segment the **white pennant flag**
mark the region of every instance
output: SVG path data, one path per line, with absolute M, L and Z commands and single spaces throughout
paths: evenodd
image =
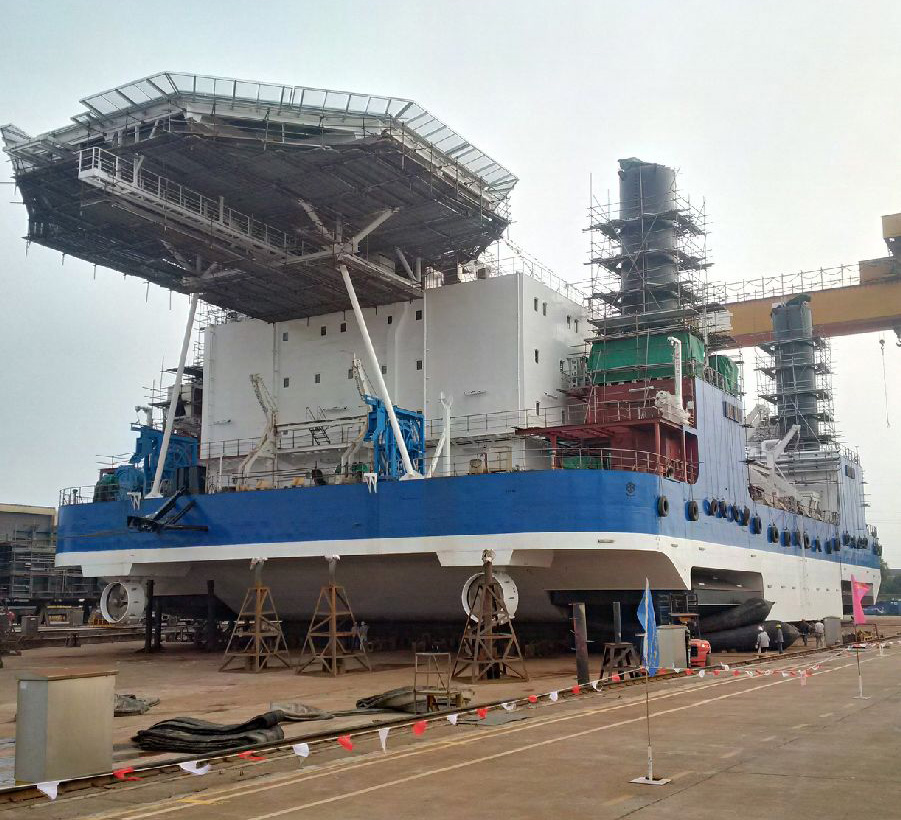
M 198 761 L 189 761 L 187 762 L 183 762 L 178 764 L 181 769 L 194 775 L 205 775 L 212 769 L 210 764 L 203 765 Z
M 559 701 L 558 700 L 558 691 L 554 691 L 549 693 L 549 697 L 550 701 L 555 702 Z
M 745 673 L 747 677 L 753 677 L 754 673 L 752 671 L 748 670 L 747 669 Z
M 447 716 L 447 721 L 456 727 L 458 719 L 458 714 L 455 713 Z
M 675 674 L 679 674 L 683 671 L 681 668 L 677 667 L 673 667 L 673 671 Z
M 599 692 L 601 691 L 601 682 L 602 681 L 598 680 L 597 681 L 593 681 L 591 684 L 594 689 Z
M 722 668 L 727 671 L 731 668 L 730 667 L 728 664 L 722 663 Z
M 389 727 L 383 727 L 378 730 L 378 735 L 381 747 L 384 753 L 386 751 L 386 746 L 388 735 L 390 730 Z
M 787 671 L 782 671 L 781 674 L 783 678 L 785 678 L 789 677 L 789 675 Z
M 37 789 L 46 795 L 49 799 L 54 800 L 57 798 L 58 788 L 60 781 L 48 781 L 35 784 Z
M 701 678 L 705 677 L 706 673 L 707 672 L 703 669 L 702 669 L 698 672 L 698 676 Z
M 306 759 L 310 754 L 310 748 L 308 744 L 304 742 L 300 742 L 302 743 L 293 744 L 292 749 L 296 755 Z
M 773 674 L 773 670 L 765 670 L 764 673 L 765 676 L 770 676 Z
M 515 703 L 511 702 L 506 702 L 501 704 L 502 707 L 507 711 L 513 711 L 515 708 Z

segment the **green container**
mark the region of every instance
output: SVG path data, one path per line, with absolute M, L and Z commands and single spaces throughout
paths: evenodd
M 739 389 L 739 377 L 738 366 L 730 357 L 723 355 L 711 355 L 709 358 L 709 366 L 722 377 L 724 389 L 731 394 L 737 394 Z
M 674 333 L 642 334 L 628 339 L 600 340 L 594 342 L 589 356 L 588 367 L 593 384 L 607 384 L 642 380 L 646 378 L 673 378 L 673 355 L 669 337 L 678 338 L 682 343 L 682 358 L 685 375 L 701 370 L 691 365 L 698 362 L 701 367 L 705 360 L 705 348 L 702 340 L 688 331 Z
M 603 461 L 600 457 L 588 456 L 564 456 L 561 460 L 563 469 L 604 469 Z

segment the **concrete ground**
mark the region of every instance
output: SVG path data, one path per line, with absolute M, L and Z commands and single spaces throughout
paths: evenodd
M 598 817 L 808 817 L 895 816 L 901 801 L 901 773 L 894 763 L 901 748 L 901 644 L 893 644 L 882 658 L 872 649 L 861 656 L 866 700 L 857 700 L 857 668 L 853 654 L 832 652 L 769 658 L 763 667 L 776 672 L 769 676 L 706 676 L 654 682 L 649 691 L 656 774 L 673 778 L 667 786 L 640 786 L 628 782 L 645 771 L 647 742 L 643 685 L 519 706 L 511 715 L 525 719 L 498 726 L 453 726 L 439 718 L 418 738 L 408 726 L 392 728 L 385 754 L 372 730 L 354 736 L 355 750 L 347 752 L 331 740 L 315 745 L 309 759 L 296 758 L 289 746 L 263 753 L 261 762 L 217 761 L 208 775 L 197 777 L 179 772 L 62 795 L 54 802 L 44 799 L 0 807 L 0 815 L 50 820 L 89 817 L 129 820 L 160 817 L 266 820 L 277 817 L 362 818 L 446 817 L 541 818 L 559 814 Z M 159 708 L 116 731 L 121 734 L 174 714 L 211 714 L 224 721 L 249 716 L 276 698 L 297 698 L 325 708 L 345 708 L 349 699 L 409 682 L 409 668 L 331 679 L 294 676 L 289 673 L 200 675 L 214 659 L 176 650 L 161 660 L 136 659 L 113 646 L 107 662 L 119 662 L 124 682 L 143 684 L 118 688 L 163 697 Z M 481 701 L 520 697 L 572 684 L 572 658 L 533 662 L 533 681 L 480 686 Z M 0 721 L 8 714 L 10 664 L 0 675 Z M 779 670 L 820 663 L 820 669 L 808 678 L 782 677 Z M 186 692 L 186 679 L 198 684 Z

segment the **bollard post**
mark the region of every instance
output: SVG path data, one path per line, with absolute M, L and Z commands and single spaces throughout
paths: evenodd
M 162 639 L 161 635 L 162 629 L 162 601 L 160 597 L 156 595 L 154 603 L 154 624 L 153 651 L 158 652 L 162 650 Z
M 207 580 L 207 610 L 206 633 L 206 652 L 213 652 L 217 650 L 216 605 L 214 582 L 213 580 Z
M 575 643 L 577 678 L 577 682 L 581 685 L 587 685 L 590 680 L 587 639 L 587 625 L 584 603 L 572 603 L 573 615 L 573 628 Z
M 153 639 L 153 622 L 154 600 L 154 580 L 148 580 L 145 585 L 146 593 L 145 611 L 144 615 L 145 619 L 145 635 L 144 652 L 149 653 L 153 651 L 152 645 Z

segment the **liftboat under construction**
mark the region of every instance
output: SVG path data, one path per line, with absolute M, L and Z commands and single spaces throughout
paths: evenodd
M 660 606 L 666 596 L 687 596 L 709 614 L 765 598 L 773 617 L 786 620 L 841 615 L 852 574 L 878 591 L 880 543 L 866 523 L 859 459 L 833 439 L 825 342 L 815 335 L 808 296 L 775 299 L 761 355 L 762 403 L 745 414 L 728 313 L 707 280 L 704 215 L 679 194 L 671 168 L 631 158 L 619 161 L 619 205 L 590 208 L 592 286 L 586 295 L 504 241 L 515 175 L 411 100 L 164 72 L 87 98 L 70 124 L 34 138 L 12 125 L 1 130 L 29 216 L 27 240 L 190 296 L 189 318 L 173 385 L 138 410 L 135 455 L 87 486 L 62 491 L 57 562 L 109 580 L 103 609 L 112 621 L 140 616 L 147 579 L 173 610 L 203 599 L 211 581 L 220 600 L 237 611 L 248 585 L 248 560 L 267 558 L 266 577 L 283 618 L 309 617 L 326 570 L 325 557 L 336 555 L 358 619 L 457 622 L 486 549 L 494 550 L 496 575 L 518 622 L 563 622 L 572 603 L 637 602 L 648 579 Z

